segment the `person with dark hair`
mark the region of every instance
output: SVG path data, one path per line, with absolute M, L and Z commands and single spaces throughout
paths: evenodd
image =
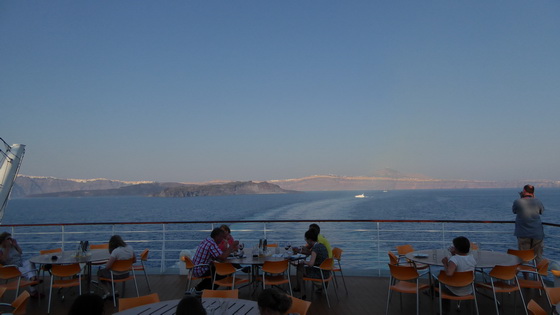
M 460 236 L 453 239 L 453 245 L 449 249 L 452 255 L 451 258 L 444 257 L 442 261 L 446 275 L 451 277 L 456 272 L 475 271 L 476 261 L 473 256 L 469 254 L 470 250 L 470 241 L 466 237 Z M 446 286 L 447 289 L 456 296 L 463 296 L 472 294 L 472 287 L 469 285 L 463 287 Z
M 543 259 L 544 233 L 541 217 L 544 211 L 544 207 L 541 201 L 534 196 L 534 186 L 530 185 L 525 185 L 522 192 L 519 193 L 520 198 L 514 201 L 512 208 L 513 213 L 516 214 L 516 221 L 514 234 L 518 240 L 518 248 L 521 250 L 527 250 L 532 249 L 535 251 L 537 264 Z
M 291 298 L 286 294 L 276 289 L 269 288 L 264 290 L 259 294 L 258 301 L 259 311 L 261 315 L 284 315 L 290 309 L 292 302 Z
M 83 294 L 77 297 L 72 304 L 68 313 L 68 315 L 104 315 L 104 303 L 103 299 L 99 296 L 91 293 L 86 293 L 88 294 Z
M 309 229 L 312 230 L 310 229 L 316 230 L 316 231 L 318 235 L 318 242 L 322 244 L 326 247 L 329 257 L 330 258 L 332 258 L 332 250 L 331 246 L 329 242 L 324 236 L 324 235 L 320 233 L 321 230 L 318 224 L 312 223 L 314 224 L 310 224 Z
M 315 229 L 311 229 L 306 231 L 304 236 L 308 248 L 310 252 L 310 256 L 309 260 L 303 261 L 298 261 L 297 276 L 297 283 L 294 289 L 296 292 L 300 290 L 304 275 L 307 277 L 321 279 L 321 271 L 317 268 L 311 268 L 314 266 L 320 266 L 323 261 L 328 258 L 328 253 L 326 247 L 322 244 L 318 242 L 318 235 Z M 325 278 L 330 277 L 330 271 L 324 271 L 323 273 Z
M 17 266 L 18 270 L 21 272 L 22 276 L 31 281 L 37 281 L 37 273 L 34 264 L 27 260 L 23 260 L 22 256 L 23 252 L 17 241 L 11 234 L 7 232 L 0 233 L 0 264 L 7 265 L 12 265 Z M 36 298 L 44 296 L 36 290 L 35 285 L 29 287 L 30 296 Z
M 223 251 L 217 246 L 224 240 L 226 233 L 220 228 L 214 228 L 209 237 L 202 241 L 197 248 L 192 260 L 195 265 L 204 265 L 202 266 L 198 266 L 193 269 L 193 276 L 198 277 L 208 276 L 213 274 L 213 267 L 206 266 L 210 264 L 215 260 L 226 260 L 229 255 L 235 250 L 237 249 L 238 241 L 234 241 L 233 246 L 230 247 Z M 212 286 L 212 279 L 204 279 L 194 288 L 198 291 L 205 289 L 210 289 Z
M 192 296 L 186 296 L 178 303 L 177 308 L 175 314 L 178 315 L 206 315 L 207 313 L 202 304 L 199 298 Z
M 133 248 L 125 243 L 121 236 L 117 235 L 113 235 L 109 241 L 109 250 L 110 256 L 105 267 L 98 271 L 98 277 L 111 278 L 111 274 L 110 269 L 115 261 L 120 260 L 124 260 L 133 259 L 134 262 L 136 262 L 136 257 Z M 105 293 L 103 296 L 103 300 L 111 297 L 108 284 L 105 281 L 100 282 L 104 285 L 105 289 Z M 126 272 L 124 273 L 120 273 L 118 274 L 114 273 L 113 278 L 116 279 L 123 279 L 128 277 L 130 273 Z

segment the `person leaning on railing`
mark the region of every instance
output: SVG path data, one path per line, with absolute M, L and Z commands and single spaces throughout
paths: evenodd
M 525 250 L 534 249 L 536 257 L 535 259 L 538 264 L 543 258 L 544 232 L 541 217 L 544 211 L 544 207 L 541 201 L 534 197 L 534 186 L 530 185 L 525 185 L 522 192 L 519 193 L 520 198 L 514 201 L 512 208 L 513 213 L 516 214 L 516 222 L 514 235 L 518 238 L 518 248 L 521 250 Z
M 31 262 L 27 260 L 23 260 L 22 255 L 23 252 L 16 239 L 12 238 L 11 234 L 7 232 L 3 232 L 0 236 L 0 263 L 3 265 L 11 265 L 16 266 L 23 276 L 28 280 L 33 281 L 37 281 L 37 271 L 35 267 Z M 35 285 L 31 285 L 29 290 L 31 297 L 39 297 L 43 295 L 36 290 Z

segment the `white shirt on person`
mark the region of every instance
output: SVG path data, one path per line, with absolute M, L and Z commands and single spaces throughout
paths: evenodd
M 133 248 L 129 245 L 128 245 L 124 247 L 121 246 L 114 249 L 110 256 L 115 258 L 117 260 L 124 260 L 131 259 L 134 255 L 134 253 Z

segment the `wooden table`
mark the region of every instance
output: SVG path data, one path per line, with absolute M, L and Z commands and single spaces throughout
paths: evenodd
M 208 315 L 216 314 L 225 315 L 259 315 L 259 311 L 257 302 L 243 299 L 215 298 L 202 298 L 202 302 L 203 306 L 206 310 Z M 171 315 L 175 314 L 176 308 L 180 300 L 174 300 L 164 301 L 156 303 L 144 305 L 133 308 L 116 313 L 114 314 L 123 315 L 135 315 L 139 314 L 146 315 L 159 315 L 163 314 L 167 315 Z
M 470 251 L 475 260 L 477 268 L 492 268 L 497 265 L 510 266 L 519 264 L 522 262 L 519 257 L 502 252 L 498 252 L 481 250 Z M 415 262 L 430 265 L 443 266 L 442 262 L 441 262 L 444 257 L 452 257 L 449 251 L 445 249 L 432 249 L 430 250 L 424 250 L 416 251 L 406 254 L 406 258 Z

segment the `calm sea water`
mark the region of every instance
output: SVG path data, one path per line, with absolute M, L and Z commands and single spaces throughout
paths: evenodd
M 253 195 L 183 198 L 114 197 L 78 198 L 39 198 L 15 199 L 10 201 L 2 224 L 63 223 L 124 222 L 185 221 L 272 220 L 291 219 L 295 220 L 356 219 L 419 219 L 482 220 L 515 220 L 510 207 L 518 195 L 515 189 L 485 189 L 481 190 L 446 190 L 368 191 L 311 192 L 281 195 Z M 359 270 L 376 269 L 385 264 L 386 253 L 402 240 L 420 241 L 415 248 L 433 248 L 435 241 L 442 242 L 441 232 L 416 232 L 418 224 L 409 225 L 384 223 L 380 226 L 381 232 L 371 223 L 350 224 L 322 223 L 322 232 L 334 245 L 345 248 L 345 265 Z M 498 249 L 514 247 L 513 225 L 471 225 L 446 226 L 447 231 L 443 238 L 451 240 L 455 235 L 464 235 L 480 244 Z M 560 223 L 560 189 L 537 189 L 537 197 L 544 203 L 546 210 L 542 217 L 545 222 Z M 301 243 L 307 224 L 293 224 L 289 227 L 271 224 L 266 226 L 274 231 L 269 233 L 269 239 L 288 240 L 295 244 Z M 552 247 L 544 253 L 558 261 L 560 256 L 554 248 L 559 248 L 558 238 L 550 238 L 551 234 L 560 235 L 560 229 L 547 228 L 547 245 Z M 238 224 L 231 227 L 237 231 L 234 236 L 247 241 L 246 245 L 251 247 L 250 240 L 256 236 L 242 230 L 246 227 Z M 176 244 L 178 252 L 181 248 L 194 248 L 197 243 Z M 182 235 L 178 237 L 192 238 L 197 242 L 204 237 L 201 233 L 190 236 Z M 376 264 L 363 263 L 370 258 L 377 260 Z M 367 196 L 362 199 L 353 197 L 361 192 Z M 441 225 L 433 224 L 433 230 L 441 230 Z M 429 224 L 422 224 L 422 230 L 431 228 Z M 98 237 L 104 239 L 109 237 L 104 235 Z

